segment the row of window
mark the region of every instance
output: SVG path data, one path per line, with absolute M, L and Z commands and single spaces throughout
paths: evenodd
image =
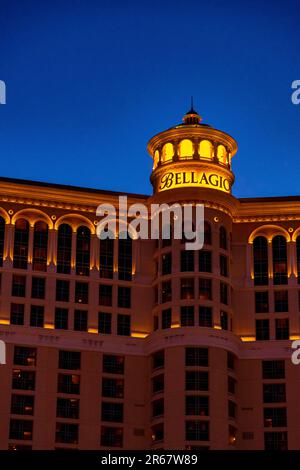
M 31 298 L 38 299 L 45 299 L 46 291 L 46 283 L 47 281 L 45 277 L 32 277 L 31 290 Z M 67 302 L 71 301 L 70 294 L 70 281 L 66 280 L 56 279 L 56 293 L 55 297 L 56 301 Z M 89 304 L 89 283 L 76 281 L 74 291 L 74 299 L 75 303 Z M 12 279 L 12 286 L 11 295 L 17 297 L 26 297 L 26 276 L 13 274 Z M 112 306 L 113 298 L 113 285 L 109 284 L 99 284 L 99 305 L 108 306 Z M 123 308 L 131 308 L 131 287 L 118 286 L 117 291 L 117 306 Z
M 274 285 L 283 285 L 288 283 L 288 267 L 287 244 L 286 238 L 281 235 L 277 235 L 272 240 L 272 270 L 273 274 L 272 276 Z M 254 285 L 268 285 L 269 281 L 269 258 L 268 239 L 262 236 L 257 236 L 253 242 L 253 255 L 254 277 Z M 297 264 L 298 282 L 300 282 L 300 236 L 298 236 L 296 240 L 296 252 Z
M 277 290 L 273 292 L 274 306 L 274 312 L 289 312 L 289 295 L 287 290 Z M 270 312 L 269 299 L 269 291 L 255 291 L 255 313 L 266 313 Z M 300 291 L 298 291 L 298 308 L 300 311 Z
M 195 272 L 195 251 L 185 250 L 180 251 L 180 268 L 181 272 Z M 212 273 L 212 252 L 207 250 L 199 250 L 199 272 L 205 272 Z M 166 252 L 161 257 L 161 275 L 170 275 L 172 272 L 172 252 Z M 228 264 L 228 257 L 222 254 L 219 257 L 219 269 L 220 275 L 224 277 L 228 277 L 229 273 Z
M 162 230 L 162 237 L 159 239 L 157 239 L 157 247 L 164 248 L 172 245 L 172 241 L 174 240 L 174 234 L 173 236 L 174 229 L 173 225 L 165 225 Z M 219 227 L 219 247 L 223 250 L 228 250 L 228 237 L 227 232 L 224 226 Z M 210 223 L 208 221 L 204 221 L 204 245 L 212 245 L 212 231 Z M 185 243 L 191 241 L 185 237 L 184 232 L 184 228 L 183 226 L 182 234 L 181 243 Z M 192 223 L 192 227 L 193 233 L 196 229 Z
M 47 271 L 48 243 L 48 226 L 45 222 L 39 221 L 34 224 L 32 259 L 32 264 L 33 270 L 40 271 Z M 13 267 L 20 269 L 27 269 L 29 249 L 29 222 L 25 219 L 18 219 L 15 224 L 14 237 L 13 262 Z M 88 276 L 90 271 L 91 237 L 91 232 L 89 228 L 85 226 L 81 226 L 77 228 L 76 239 L 75 271 L 77 275 L 81 275 Z M 58 229 L 57 242 L 57 273 L 71 274 L 72 246 L 72 229 L 70 225 L 66 224 L 61 224 Z M 122 280 L 131 280 L 132 272 L 132 242 L 131 238 L 124 238 L 120 237 L 118 241 L 118 277 Z M 99 257 L 100 269 L 100 277 L 109 278 L 113 278 L 114 254 L 114 239 L 107 239 L 100 241 L 100 253 Z M 4 242 L 5 232 L 5 220 L 0 216 L 0 264 L 2 267 L 3 259 Z
M 198 323 L 195 322 L 195 310 L 194 306 L 184 306 L 180 308 L 180 326 L 195 326 L 212 327 L 214 326 L 213 315 L 213 311 L 212 307 L 206 306 L 198 306 Z M 161 323 L 158 316 L 154 316 L 154 330 L 159 329 L 160 325 L 162 329 L 172 328 L 172 309 L 168 308 L 161 311 Z M 228 313 L 224 311 L 220 311 L 220 323 L 221 329 L 227 330 L 232 328 L 232 327 Z
M 195 278 L 184 278 L 180 280 L 180 291 L 181 299 L 189 300 L 195 298 Z M 198 296 L 199 300 L 213 300 L 212 290 L 213 280 L 204 278 L 199 278 L 198 283 Z M 161 282 L 160 297 L 160 303 L 172 302 L 172 280 Z M 228 305 L 229 301 L 229 285 L 223 282 L 219 282 L 219 302 Z M 158 290 L 159 289 L 155 288 L 155 303 L 158 303 Z
M 289 318 L 280 318 L 275 320 L 275 340 L 289 340 L 290 335 L 289 330 Z M 264 341 L 266 340 L 270 340 L 270 319 L 260 319 L 256 321 L 255 325 L 256 327 L 256 340 L 260 340 Z

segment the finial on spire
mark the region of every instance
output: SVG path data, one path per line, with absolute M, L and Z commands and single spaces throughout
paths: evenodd
M 193 106 L 194 106 L 193 96 L 191 96 L 191 109 L 187 112 L 183 118 L 183 122 L 186 124 L 198 124 L 202 121 L 202 117 L 195 111 Z

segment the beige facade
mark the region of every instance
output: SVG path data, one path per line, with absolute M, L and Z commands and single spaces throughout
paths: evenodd
M 153 196 L 127 194 L 128 204 L 143 203 L 148 207 L 153 203 L 202 203 L 205 207 L 205 243 L 203 249 L 187 252 L 184 240 L 114 240 L 107 243 L 98 239 L 96 209 L 101 202 L 118 206 L 119 193 L 1 178 L 0 193 L 0 242 L 1 280 L 0 339 L 6 343 L 6 364 L 0 365 L 1 398 L 0 403 L 0 449 L 7 449 L 200 449 L 299 449 L 300 431 L 300 411 L 297 400 L 300 378 L 300 367 L 291 363 L 292 340 L 300 338 L 299 304 L 300 254 L 300 197 L 238 199 L 230 194 L 234 178 L 231 168 L 231 160 L 237 150 L 236 142 L 227 134 L 201 123 L 201 117 L 192 109 L 184 118 L 184 123 L 159 134 L 150 140 L 148 149 L 155 162 L 151 178 L 154 189 Z

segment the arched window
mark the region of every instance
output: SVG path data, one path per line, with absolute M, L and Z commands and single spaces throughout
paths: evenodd
M 48 234 L 48 226 L 44 221 L 40 221 L 35 223 L 34 227 L 33 250 L 33 270 L 40 271 L 46 271 L 47 267 L 47 256 Z
M 76 253 L 76 274 L 79 275 L 89 276 L 90 270 L 90 238 L 91 236 L 89 227 L 84 226 L 80 226 L 77 230 Z
M 212 239 L 211 228 L 210 224 L 206 221 L 204 223 L 204 244 L 209 245 L 213 244 L 212 243 Z
M 268 285 L 268 243 L 266 238 L 262 236 L 259 236 L 254 239 L 253 246 L 253 253 L 254 275 L 254 285 Z
M 174 155 L 174 151 L 173 144 L 171 143 L 167 143 L 163 146 L 162 153 L 162 162 L 165 163 L 172 161 Z
M 0 266 L 3 266 L 4 244 L 5 232 L 5 221 L 1 216 L 0 218 Z
M 21 269 L 27 269 L 28 255 L 29 230 L 29 224 L 27 220 L 23 219 L 18 219 L 15 225 L 14 244 L 14 252 L 13 267 Z
M 227 250 L 227 234 L 226 230 L 222 225 L 219 230 L 219 245 L 221 249 Z
M 185 139 L 181 141 L 179 145 L 179 158 L 182 159 L 189 159 L 193 157 L 193 143 L 189 139 Z
M 59 226 L 58 232 L 57 255 L 57 272 L 59 273 L 70 274 L 71 270 L 71 264 L 72 242 L 72 231 L 71 227 L 67 224 L 63 224 Z
M 132 240 L 129 234 L 127 234 L 127 238 L 123 238 L 126 234 L 120 232 L 118 243 L 118 276 L 119 280 L 132 280 Z
M 219 145 L 217 149 L 217 155 L 219 162 L 223 164 L 227 164 L 227 153 L 226 149 L 223 145 Z
M 100 240 L 100 260 L 99 258 L 100 265 L 100 269 L 99 274 L 101 278 L 106 278 L 111 279 L 113 278 L 114 256 L 114 238 L 112 233 L 108 233 L 106 238 Z
M 206 140 L 202 140 L 200 143 L 200 146 L 199 151 L 200 157 L 208 158 L 211 159 L 212 157 L 212 145 L 210 141 Z
M 154 160 L 153 169 L 154 169 L 158 166 L 159 158 L 159 152 L 157 149 L 154 154 Z
M 287 245 L 285 237 L 281 235 L 273 237 L 272 244 L 273 268 L 273 281 L 274 285 L 287 284 Z
M 300 284 L 300 236 L 298 236 L 296 240 L 297 259 L 297 272 L 298 280 L 298 284 Z

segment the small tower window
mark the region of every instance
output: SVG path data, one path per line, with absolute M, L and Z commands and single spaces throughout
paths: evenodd
M 154 169 L 158 166 L 159 158 L 159 152 L 157 149 L 154 154 L 154 158 L 153 169 Z
M 162 155 L 162 159 L 163 163 L 165 163 L 171 161 L 172 161 L 174 153 L 173 144 L 169 143 L 167 143 L 163 146 Z
M 223 164 L 227 164 L 227 153 L 226 149 L 223 145 L 219 145 L 217 151 L 217 155 L 219 162 Z
M 212 145 L 210 141 L 206 140 L 202 140 L 200 143 L 200 150 L 199 148 L 200 157 L 208 158 L 211 159 L 212 157 Z
M 179 156 L 181 159 L 185 159 L 192 158 L 193 156 L 193 145 L 192 141 L 188 140 L 189 139 L 185 139 L 181 141 L 179 145 Z

